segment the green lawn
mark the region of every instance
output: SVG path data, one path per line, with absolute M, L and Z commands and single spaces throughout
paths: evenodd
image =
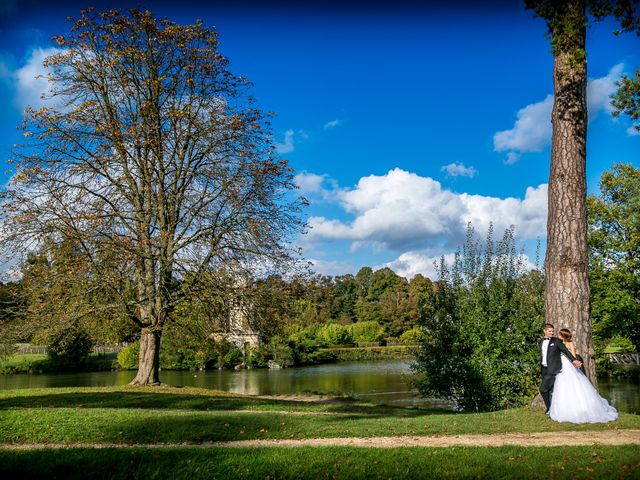
M 341 479 L 518 479 L 637 479 L 640 474 L 638 447 L 564 447 L 560 449 L 521 447 L 480 448 L 476 447 L 371 449 L 361 448 L 301 448 L 219 449 L 211 448 L 194 450 L 182 448 L 159 449 L 66 449 L 58 451 L 0 451 L 0 471 L 4 478 L 51 478 L 70 479 L 101 478 L 125 479 L 134 478 L 148 479 L 163 478 L 196 480 L 209 478 L 278 479 L 312 479 L 316 478 Z
M 0 478 L 13 478 L 53 476 L 60 478 L 86 478 L 95 475 L 110 478 L 538 478 L 640 478 L 640 446 L 616 446 L 544 448 L 532 447 L 484 447 L 367 449 L 350 447 L 316 447 L 229 449 L 198 445 L 204 442 L 257 439 L 344 437 L 361 436 L 489 434 L 564 431 L 570 436 L 572 431 L 640 428 L 640 415 L 623 414 L 612 424 L 581 425 L 559 424 L 548 419 L 540 410 L 520 409 L 489 413 L 467 414 L 374 406 L 355 402 L 319 403 L 255 398 L 192 388 L 153 388 L 110 387 L 18 390 L 0 391 L 0 444 L 9 445 L 80 443 L 137 445 L 131 449 L 90 449 L 82 448 L 19 450 L 0 449 Z M 166 448 L 145 448 L 145 444 L 170 443 Z M 181 443 L 197 447 L 181 448 Z

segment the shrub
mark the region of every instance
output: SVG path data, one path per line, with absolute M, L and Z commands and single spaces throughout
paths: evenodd
M 138 368 L 139 350 L 139 341 L 135 341 L 124 346 L 117 356 L 117 362 L 120 368 L 127 370 L 134 370 Z
M 83 368 L 92 349 L 92 340 L 86 331 L 77 325 L 61 329 L 50 336 L 47 348 L 49 359 L 53 367 L 65 370 L 73 370 Z
M 210 362 L 218 369 L 234 367 L 234 366 L 242 363 L 243 359 L 243 355 L 241 350 L 233 344 L 226 340 L 222 340 L 214 343 L 213 348 L 214 353 Z
M 204 368 L 209 365 L 214 363 L 217 354 L 214 348 L 214 343 L 209 339 L 200 334 L 194 333 L 176 324 L 171 324 L 170 327 L 166 328 L 162 336 L 162 342 L 160 350 L 160 364 L 161 368 L 169 370 L 194 370 Z
M 16 345 L 12 343 L 0 343 L 0 361 L 5 364 L 11 356 L 12 357 L 18 350 Z
M 525 271 L 520 255 L 516 254 L 513 231 L 507 230 L 501 242 L 494 244 L 489 230 L 485 254 L 479 253 L 479 245 L 474 239 L 473 230 L 469 229 L 463 252 L 458 252 L 450 271 L 443 258 L 440 265 L 440 279 L 435 290 L 421 305 L 421 324 L 426 334 L 420 343 L 413 369 L 419 376 L 415 384 L 423 395 L 450 398 L 463 410 L 495 410 L 526 405 L 536 393 L 539 359 L 538 341 L 544 320 L 544 277 L 540 271 Z
M 383 327 L 378 322 L 372 321 L 363 321 L 361 322 L 356 322 L 348 327 L 352 339 L 359 344 L 368 343 L 375 343 L 379 345 L 385 337 L 385 333 Z
M 289 340 L 288 345 L 292 352 L 295 365 L 310 365 L 324 363 L 334 361 L 335 357 L 332 355 L 326 355 L 319 352 L 321 346 L 318 341 L 312 339 L 304 338 L 298 341 Z
M 255 368 L 266 367 L 268 363 L 268 354 L 267 350 L 263 347 L 256 348 L 252 348 L 248 349 L 245 355 L 245 361 L 246 365 Z
M 329 350 L 321 349 L 323 350 L 318 349 L 308 353 L 306 355 L 304 364 L 311 365 L 336 362 L 337 358 L 337 354 Z
M 352 343 L 353 340 L 348 327 L 335 323 L 329 323 L 322 326 L 318 331 L 316 339 L 327 345 L 343 345 Z
M 283 367 L 289 367 L 295 364 L 294 354 L 293 351 L 285 340 L 277 336 L 272 338 L 271 342 L 268 344 L 267 348 L 270 358 L 276 363 Z
M 400 342 L 404 345 L 417 345 L 423 340 L 424 336 L 424 332 L 419 328 L 413 328 L 403 333 L 400 337 Z
M 305 327 L 301 327 L 297 325 L 293 325 L 285 328 L 283 337 L 291 341 L 296 342 L 312 340 L 313 341 L 318 340 L 318 333 L 322 327 L 319 325 L 312 325 Z
M 223 367 L 232 367 L 241 364 L 243 361 L 243 356 L 242 352 L 238 347 L 232 346 L 222 358 L 222 363 Z

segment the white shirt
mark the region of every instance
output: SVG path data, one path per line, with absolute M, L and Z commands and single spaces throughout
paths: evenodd
M 547 364 L 547 354 L 548 348 L 550 341 L 550 339 L 544 339 L 541 345 L 542 363 L 543 366 L 545 367 L 549 366 Z

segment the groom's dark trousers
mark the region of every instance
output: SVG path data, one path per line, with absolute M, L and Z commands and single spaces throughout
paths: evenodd
M 540 388 L 541 395 L 544 401 L 547 411 L 550 407 L 556 375 L 562 370 L 561 355 L 563 353 L 572 361 L 577 360 L 565 346 L 561 339 L 552 336 L 549 341 L 546 358 L 547 362 L 547 366 L 541 365 L 542 382 Z M 540 349 L 541 351 L 544 339 L 540 343 Z

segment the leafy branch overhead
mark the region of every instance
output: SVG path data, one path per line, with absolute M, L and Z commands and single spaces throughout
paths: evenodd
M 627 114 L 632 120 L 637 121 L 640 117 L 640 69 L 636 69 L 635 75 L 631 76 L 623 75 L 616 85 L 618 89 L 612 96 L 612 105 L 614 109 L 613 115 L 617 117 L 621 114 Z M 634 128 L 640 133 L 640 123 L 635 123 Z

